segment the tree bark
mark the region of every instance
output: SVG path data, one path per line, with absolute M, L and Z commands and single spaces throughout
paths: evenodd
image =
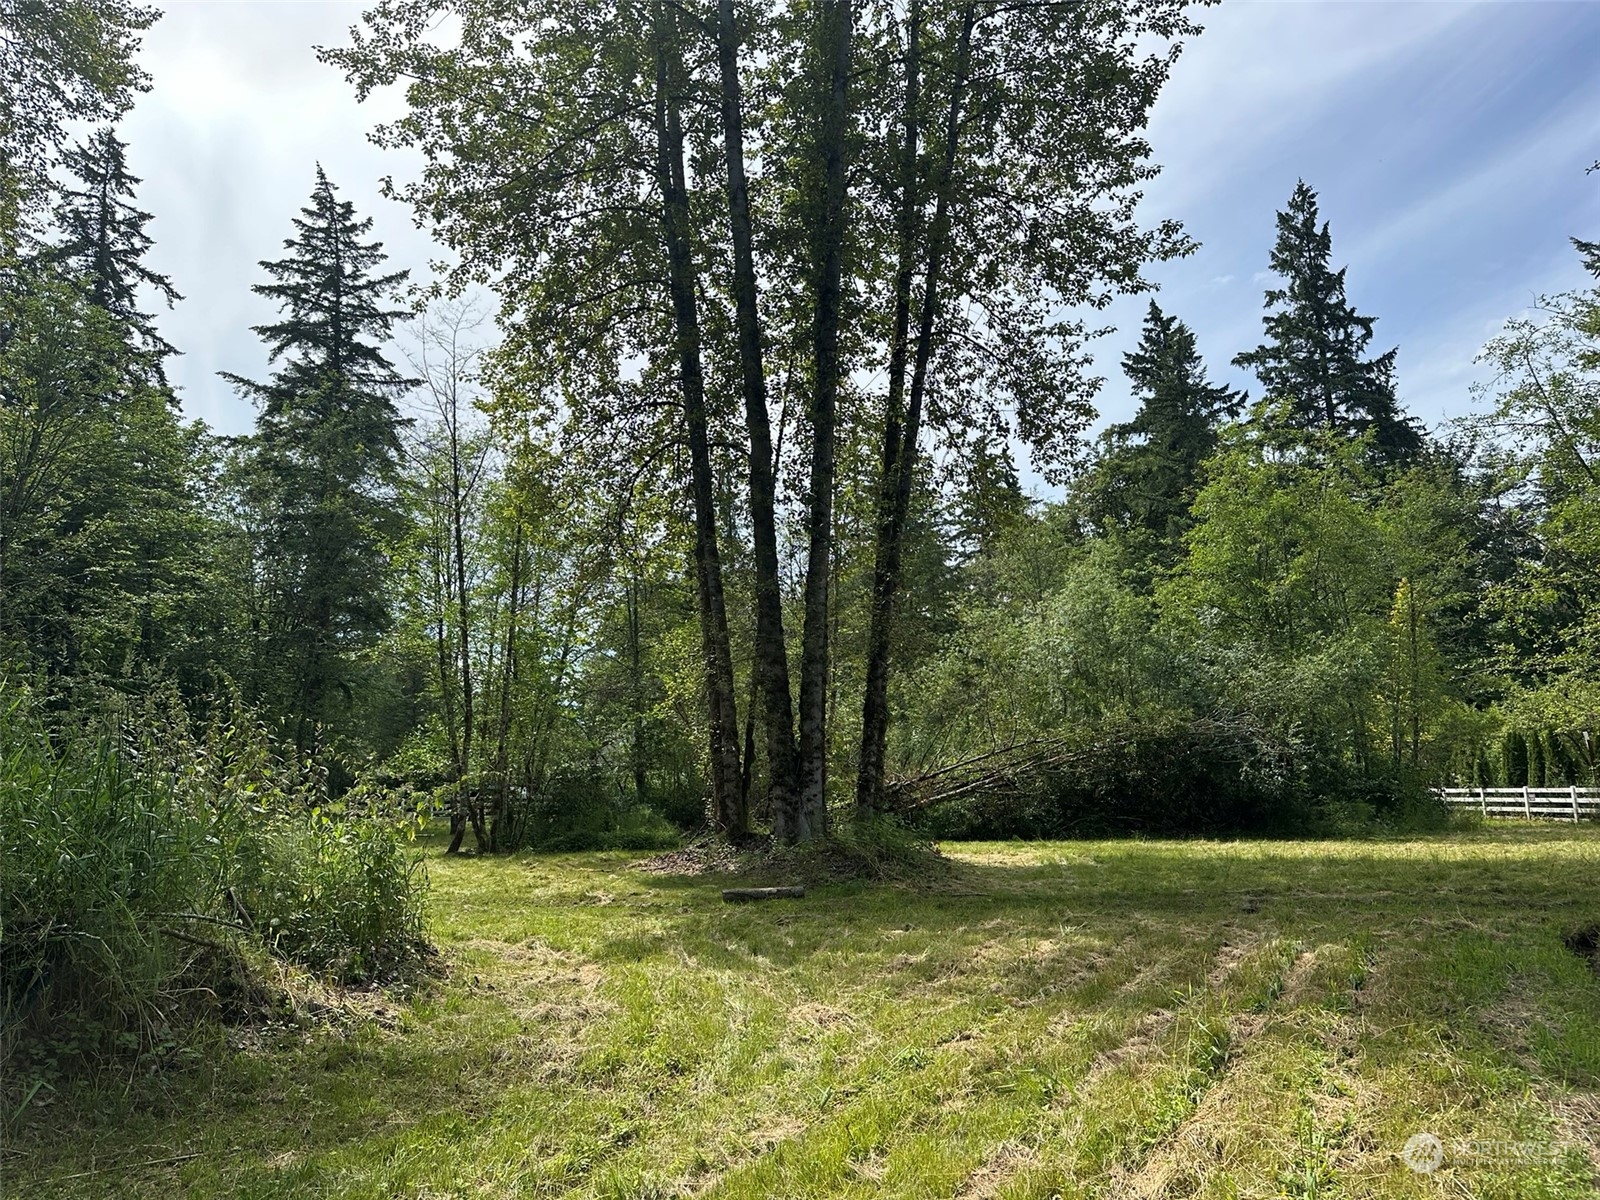
M 763 354 L 744 153 L 738 31 L 734 0 L 720 0 L 717 28 L 730 227 L 733 250 L 733 286 L 748 442 L 750 509 L 755 572 L 755 672 L 763 706 L 770 778 L 769 787 L 776 834 L 788 841 L 797 819 L 798 786 L 793 704 L 783 621 L 775 519 L 775 472 Z M 752 750 L 747 736 L 746 758 Z
M 451 535 L 457 607 L 459 674 L 462 704 L 460 753 L 458 779 L 461 805 L 472 825 L 478 851 L 483 854 L 489 850 L 490 842 L 481 795 L 472 789 L 471 772 L 474 726 L 474 685 L 471 655 L 471 605 L 466 566 L 466 520 L 459 424 L 460 413 L 455 388 L 459 361 L 452 356 L 448 428 L 451 480 Z
M 647 779 L 644 740 L 645 708 L 640 619 L 640 584 L 636 573 L 629 579 L 626 596 L 630 667 L 631 698 L 633 723 L 631 752 L 636 801 L 643 804 L 647 797 Z
M 521 572 L 523 545 L 523 526 L 519 516 L 514 526 L 504 648 L 502 654 L 494 772 L 497 788 L 496 804 L 490 831 L 491 851 L 515 841 L 511 805 L 509 766 L 509 734 L 511 723 L 511 700 L 517 660 L 518 621 L 522 588 Z
M 690 238 L 690 218 L 683 164 L 684 140 L 677 99 L 670 85 L 668 60 L 677 54 L 673 9 L 658 1 L 655 10 L 657 180 L 662 196 L 663 233 L 668 259 L 668 287 L 671 295 L 691 472 L 690 489 L 695 524 L 694 559 L 706 677 L 714 822 L 720 831 L 733 836 L 747 831 L 747 814 L 741 799 L 738 732 L 732 667 L 716 528 L 717 520 L 701 357 L 701 343 Z
M 465 771 L 461 750 L 461 741 L 455 703 L 454 690 L 459 681 L 452 667 L 448 616 L 450 605 L 450 590 L 446 565 L 449 553 L 448 536 L 436 506 L 435 512 L 434 536 L 430 538 L 429 555 L 434 593 L 433 600 L 435 623 L 435 653 L 440 692 L 440 706 L 451 757 L 451 769 L 456 787 L 451 803 L 450 827 L 451 833 L 447 854 L 459 854 L 468 824 L 463 782 Z M 431 492 L 435 481 L 430 481 Z
M 857 810 L 870 811 L 878 807 L 884 771 L 888 722 L 887 697 L 894 580 L 889 547 L 895 540 L 894 520 L 898 473 L 903 452 L 904 408 L 911 304 L 920 193 L 916 182 L 919 135 L 921 0 L 911 0 L 907 23 L 903 121 L 899 185 L 898 256 L 883 435 L 874 568 L 857 785 Z
M 825 172 L 814 245 L 815 301 L 812 339 L 814 371 L 810 416 L 813 436 L 807 518 L 808 560 L 804 599 L 799 706 L 800 797 L 793 824 L 782 830 L 785 842 L 806 841 L 826 834 L 828 754 L 826 719 L 829 655 L 829 598 L 832 536 L 836 406 L 841 372 L 839 355 L 846 176 L 847 90 L 852 48 L 853 0 L 821 0 L 817 32 L 828 74 L 828 89 L 822 105 L 819 151 Z
M 934 183 L 935 211 L 929 234 L 909 399 L 902 426 L 899 419 L 893 356 L 891 360 L 890 397 L 885 426 L 883 488 L 881 492 L 868 649 L 860 768 L 857 783 L 858 812 L 876 810 L 882 790 L 888 723 L 887 695 L 894 603 L 901 584 L 904 534 L 917 464 L 918 443 L 944 264 L 949 242 L 951 191 L 962 110 L 970 72 L 971 38 L 977 18 L 974 4 L 965 7 L 954 63 L 943 151 Z M 897 283 L 896 339 L 903 339 L 902 319 L 909 316 L 910 253 L 904 254 Z M 914 243 L 916 196 L 901 213 L 902 250 Z M 905 140 L 914 146 L 916 97 L 908 74 Z M 914 166 L 902 169 L 902 188 L 915 193 Z M 903 387 L 906 353 L 903 344 L 890 347 L 900 352 L 899 381 Z M 920 14 L 914 7 L 911 33 L 914 48 Z M 908 70 L 915 70 L 919 54 L 913 49 L 908 55 Z M 903 284 L 906 305 L 900 308 Z

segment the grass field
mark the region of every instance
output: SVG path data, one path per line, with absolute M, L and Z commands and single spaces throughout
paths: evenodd
M 1 1158 L 4 1197 L 719 1197 L 1432 1196 L 1575 1197 L 1600 1193 L 1600 977 L 1562 938 L 1600 919 L 1600 827 L 1509 826 L 1408 840 L 1292 842 L 1122 842 L 947 845 L 955 870 L 923 887 L 855 882 L 816 887 L 805 900 L 729 907 L 718 900 L 719 878 L 648 875 L 624 853 L 450 861 L 430 850 L 433 926 L 448 974 L 413 997 L 370 1000 L 372 1019 L 287 1031 L 199 1066 L 101 1082 L 96 1098 L 66 1093 L 22 1121 Z M 1442 1139 L 1446 1161 L 1432 1174 L 1409 1170 L 1399 1151 L 1422 1131 Z

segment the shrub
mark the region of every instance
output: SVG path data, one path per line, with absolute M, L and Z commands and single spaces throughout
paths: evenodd
M 405 849 L 412 826 L 376 805 L 360 809 L 328 803 L 324 772 L 284 751 L 235 704 L 197 736 L 176 704 L 48 723 L 25 689 L 14 689 L 0 712 L 0 1035 L 8 1052 L 21 1034 L 42 1034 L 86 1048 L 131 1033 L 145 1038 L 221 998 L 213 982 L 232 985 L 260 949 L 343 979 L 371 978 L 421 947 L 424 876 Z
M 1112 835 L 1123 833 L 1174 834 L 1304 830 L 1315 817 L 1308 786 L 1294 747 L 1281 745 L 1245 723 L 1226 724 L 1171 715 L 1112 718 L 1062 741 L 1051 753 L 995 773 L 992 782 L 979 777 L 957 799 L 927 806 L 919 822 L 933 837 L 990 839 Z
M 1174 713 L 1113 716 L 1051 744 L 1050 752 L 985 768 L 966 780 L 955 774 L 945 784 L 961 783 L 957 799 L 923 806 L 918 823 L 934 837 L 956 839 L 1052 838 L 1126 834 L 1179 835 L 1207 834 L 1352 835 L 1379 830 L 1412 831 L 1446 827 L 1445 807 L 1420 778 L 1374 776 L 1303 741 L 1276 736 L 1245 715 L 1222 721 Z

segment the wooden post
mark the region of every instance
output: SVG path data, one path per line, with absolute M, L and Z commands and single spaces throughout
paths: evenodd
M 1482 816 L 1487 817 L 1486 800 L 1486 788 L 1480 784 L 1479 790 L 1480 806 L 1480 812 Z
M 1528 785 L 1524 785 L 1522 789 L 1524 801 L 1525 813 L 1525 818 L 1531 820 L 1532 818 L 1531 809 L 1530 790 Z
M 1573 823 L 1578 823 L 1579 819 L 1579 804 L 1576 784 L 1569 785 L 1571 801 Z

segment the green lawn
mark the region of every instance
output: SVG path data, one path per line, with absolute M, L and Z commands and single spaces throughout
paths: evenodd
M 373 1021 L 320 1027 L 189 1069 L 103 1083 L 97 1105 L 66 1095 L 31 1117 L 4 1150 L 4 1197 L 659 1197 L 1446 1196 L 1564 1197 L 1600 1195 L 1600 978 L 1563 944 L 1563 934 L 1600 920 L 1600 827 L 1507 827 L 1405 840 L 1294 842 L 1112 842 L 946 845 L 960 869 L 927 890 L 865 882 L 822 886 L 802 901 L 724 906 L 717 879 L 650 876 L 622 853 L 448 861 L 431 851 L 433 927 L 450 973 L 418 1000 L 386 1000 Z M 1406 1138 L 1426 1130 L 1446 1143 L 1445 1166 L 1420 1175 L 1400 1161 Z

